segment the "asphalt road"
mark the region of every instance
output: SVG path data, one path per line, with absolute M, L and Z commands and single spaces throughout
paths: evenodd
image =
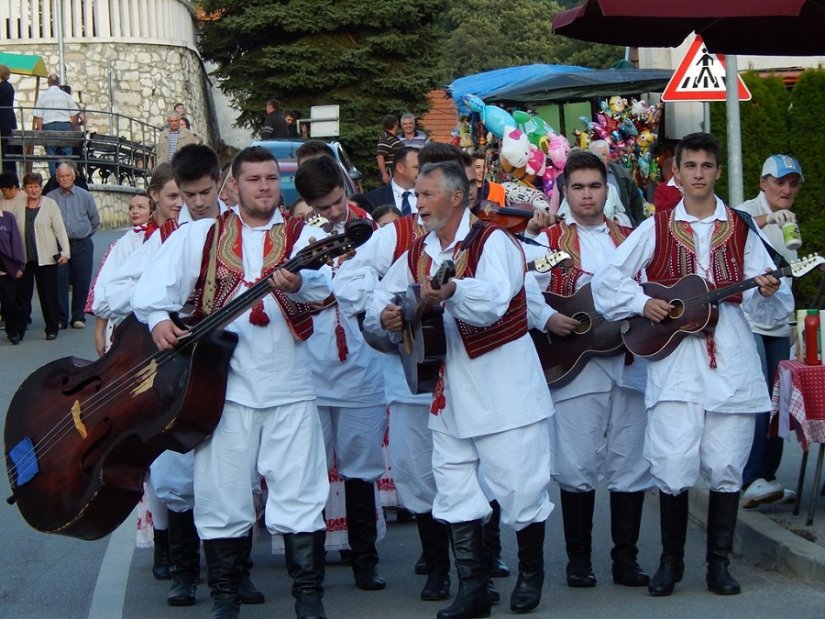
M 206 584 L 200 586 L 197 605 L 185 609 L 166 606 L 168 583 L 154 580 L 151 575 L 152 550 L 135 548 L 135 520 L 130 517 L 115 533 L 103 539 L 90 542 L 36 532 L 27 525 L 15 507 L 4 505 L 0 512 L 0 617 L 17 619 L 64 618 L 68 619 L 165 618 L 183 619 L 209 616 L 211 605 Z M 598 493 L 594 529 L 594 565 L 599 584 L 595 589 L 568 589 L 564 584 L 564 552 L 559 509 L 550 516 L 546 545 L 547 575 L 542 604 L 532 617 L 643 619 L 647 618 L 744 617 L 750 619 L 788 617 L 821 617 L 825 611 L 825 589 L 760 569 L 738 558 L 731 567 L 743 586 L 742 595 L 722 598 L 707 592 L 704 581 L 704 530 L 691 523 L 688 534 L 686 576 L 671 598 L 650 598 L 645 590 L 620 587 L 610 583 L 608 493 Z M 423 602 L 417 597 L 424 580 L 412 573 L 419 551 L 415 523 L 396 523 L 391 517 L 386 538 L 379 544 L 380 570 L 388 583 L 386 591 L 364 592 L 354 588 L 350 569 L 338 562 L 337 553 L 330 553 L 327 570 L 325 603 L 329 617 L 358 619 L 391 617 L 401 619 L 433 617 L 443 603 Z M 4 414 L 14 390 L 36 368 L 63 355 L 94 359 L 91 329 L 62 331 L 54 343 L 43 338 L 43 322 L 38 312 L 24 343 L 14 348 L 4 339 L 0 340 L 0 411 Z M 272 556 L 268 534 L 261 532 L 254 546 L 253 580 L 268 597 L 264 605 L 243 607 L 243 618 L 293 617 L 290 583 L 281 556 Z M 658 502 L 652 493 L 645 504 L 640 555 L 642 566 L 654 571 L 659 553 Z M 510 615 L 508 601 L 516 576 L 496 581 L 504 599 L 493 611 L 494 616 Z M 515 534 L 503 529 L 504 558 L 515 570 Z M 118 233 L 107 232 L 95 236 L 98 255 Z

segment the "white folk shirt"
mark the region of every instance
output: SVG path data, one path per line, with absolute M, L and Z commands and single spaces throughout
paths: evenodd
M 266 408 L 315 399 L 305 346 L 294 338 L 288 328 L 279 305 L 271 294 L 263 298 L 265 312 L 271 320 L 265 328 L 249 323 L 249 309 L 227 326 L 227 330 L 236 333 L 239 339 L 230 363 L 226 400 L 254 408 Z M 192 294 L 201 269 L 206 238 L 215 221 L 210 218 L 183 225 L 164 244 L 135 287 L 132 303 L 136 316 L 152 329 L 172 312 L 179 311 Z M 242 227 L 242 244 L 244 279 L 253 283 L 261 275 L 264 239 L 272 226 L 284 222 L 277 209 L 267 224 L 253 228 L 244 223 Z M 289 295 L 294 301 L 312 303 L 322 302 L 330 293 L 328 274 L 319 271 L 301 270 L 302 286 L 297 293 Z M 293 249 L 293 255 L 308 244 L 310 236 L 318 236 L 318 229 L 305 226 Z M 234 296 L 238 296 L 247 290 L 242 284 Z
M 333 290 L 342 313 L 351 316 L 366 311 L 378 283 L 392 265 L 397 239 L 395 226 L 387 225 L 375 231 L 370 239 L 356 250 L 356 255 L 342 264 L 333 280 Z M 429 394 L 412 394 L 409 389 L 399 357 L 395 354 L 383 354 L 386 401 L 390 404 L 397 402 L 401 403 L 430 405 L 432 398 Z M 531 273 L 525 280 L 528 305 L 528 323 L 530 327 L 543 330 L 553 311 L 545 302 L 540 288 L 535 279 L 535 274 Z M 544 249 L 539 253 L 543 257 L 548 252 Z
M 649 363 L 646 397 L 646 406 L 650 408 L 662 401 L 690 402 L 702 404 L 707 411 L 723 413 L 756 413 L 770 410 L 771 404 L 750 330 L 743 309 L 760 320 L 771 321 L 788 313 L 793 305 L 792 293 L 783 282 L 777 293 L 766 299 L 754 288 L 744 292 L 742 306 L 725 302 L 719 303 L 719 321 L 713 333 L 717 368 L 710 367 L 706 338 L 702 335 L 692 335 L 685 338 L 672 353 L 663 359 Z M 631 277 L 648 265 L 653 258 L 656 242 L 655 220 L 651 217 L 645 220 L 617 249 L 609 263 L 595 275 L 592 285 L 596 309 L 611 321 L 643 314 L 645 304 L 649 298 Z M 714 214 L 702 220 L 687 214 L 682 201 L 676 206 L 675 216 L 677 220 L 689 222 L 693 230 L 700 276 L 709 277 L 709 245 L 714 222 L 727 220 L 724 205 L 718 198 Z M 774 265 L 755 232 L 749 231 L 744 252 L 744 278 L 750 278 L 762 274 Z
M 768 223 L 760 230 L 768 242 L 787 262 L 792 263 L 798 259 L 798 254 L 796 250 L 788 249 L 785 244 L 782 226 L 772 223 Z M 755 320 L 746 312 L 746 316 L 753 332 L 763 335 L 778 337 L 788 337 L 790 333 L 790 327 L 789 323 L 793 317 L 793 313 L 780 319 L 777 323 L 771 324 L 761 323 Z M 766 199 L 764 192 L 760 192 L 758 196 L 739 205 L 737 209 L 744 211 L 754 217 L 768 215 L 773 212 Z M 785 278 L 786 283 L 791 286 L 792 278 Z
M 157 228 L 151 236 L 122 261 L 116 268 L 108 273 L 105 278 L 99 277 L 95 290 L 95 315 L 118 323 L 132 312 L 132 296 L 135 286 L 143 274 L 155 261 L 158 253 L 163 244 L 161 237 L 161 231 Z M 99 288 L 102 294 L 98 294 Z
M 444 303 L 444 322 L 447 347 L 444 381 L 446 406 L 438 415 L 430 415 L 430 429 L 463 438 L 487 435 L 532 424 L 553 415 L 553 407 L 535 348 L 529 334 L 498 347 L 474 359 L 469 358 L 459 333 L 456 318 L 476 327 L 494 324 L 504 315 L 512 299 L 524 284 L 523 255 L 516 244 L 503 231 L 496 231 L 488 237 L 481 255 L 475 277 L 456 280 L 455 294 Z M 392 266 L 378 285 L 367 311 L 365 326 L 377 333 L 385 333 L 380 326 L 380 312 L 414 282 L 405 253 Z M 432 259 L 431 274 L 435 273 L 445 259 L 452 259 L 456 243 L 464 239 L 470 230 L 469 214 L 466 210 L 451 245 L 443 249 L 435 232 L 427 235 L 423 251 Z
M 553 400 L 557 402 L 587 394 L 609 392 L 614 384 L 641 392 L 645 392 L 647 367 L 647 360 L 637 359 L 630 365 L 625 365 L 625 354 L 608 357 L 595 357 L 591 359 L 576 378 L 565 386 L 551 390 Z M 565 222 L 570 226 L 576 225 L 579 244 L 580 267 L 583 272 L 575 283 L 577 291 L 592 280 L 593 274 L 607 264 L 617 249 L 606 223 L 593 226 L 580 225 L 571 217 Z M 548 279 L 545 289 L 550 284 Z
M 92 312 L 96 317 L 119 322 L 127 313 L 113 311 L 106 296 L 106 287 L 109 283 L 117 278 L 119 272 L 130 256 L 139 250 L 144 244 L 145 230 L 130 230 L 119 239 L 112 248 L 101 267 L 94 286 Z
M 364 340 L 355 317 L 346 313 L 341 307 L 331 306 L 313 317 L 314 331 L 307 344 L 315 386 L 318 406 L 336 407 L 364 407 L 384 404 L 386 400 L 384 382 L 383 355 L 369 346 Z M 346 361 L 340 361 L 336 335 L 336 309 L 345 333 L 348 352 Z M 334 228 L 334 233 L 343 233 L 344 222 Z M 337 278 L 337 272 L 333 277 L 333 283 Z

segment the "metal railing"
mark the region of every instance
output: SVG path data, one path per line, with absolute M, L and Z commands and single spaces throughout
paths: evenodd
M 154 166 L 157 138 L 160 128 L 121 114 L 97 110 L 81 110 L 78 115 L 79 123 L 73 125 L 71 131 L 35 130 L 33 107 L 14 106 L 18 129 L 3 138 L 0 153 L 0 160 L 21 164 L 28 173 L 33 167 L 44 168 L 51 162 L 65 158 L 73 159 L 88 183 L 117 184 L 145 187 Z M 73 110 L 64 110 L 71 114 L 78 114 Z

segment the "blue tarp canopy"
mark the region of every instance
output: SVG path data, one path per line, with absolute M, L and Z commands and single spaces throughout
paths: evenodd
M 460 112 L 465 114 L 469 112 L 462 100 L 465 94 L 475 94 L 487 103 L 498 101 L 541 103 L 587 99 L 612 95 L 624 95 L 663 90 L 672 75 L 670 70 L 607 69 L 597 70 L 574 66 L 541 64 L 535 64 L 494 70 L 460 78 L 453 82 L 448 89 Z

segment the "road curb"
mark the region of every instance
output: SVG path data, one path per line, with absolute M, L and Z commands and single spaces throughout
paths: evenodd
M 825 548 L 796 535 L 757 510 L 748 510 L 740 509 L 734 543 L 734 552 L 764 568 L 777 571 L 783 574 L 825 585 Z M 690 489 L 690 517 L 704 528 L 706 527 L 708 496 L 708 490 L 694 488 Z

